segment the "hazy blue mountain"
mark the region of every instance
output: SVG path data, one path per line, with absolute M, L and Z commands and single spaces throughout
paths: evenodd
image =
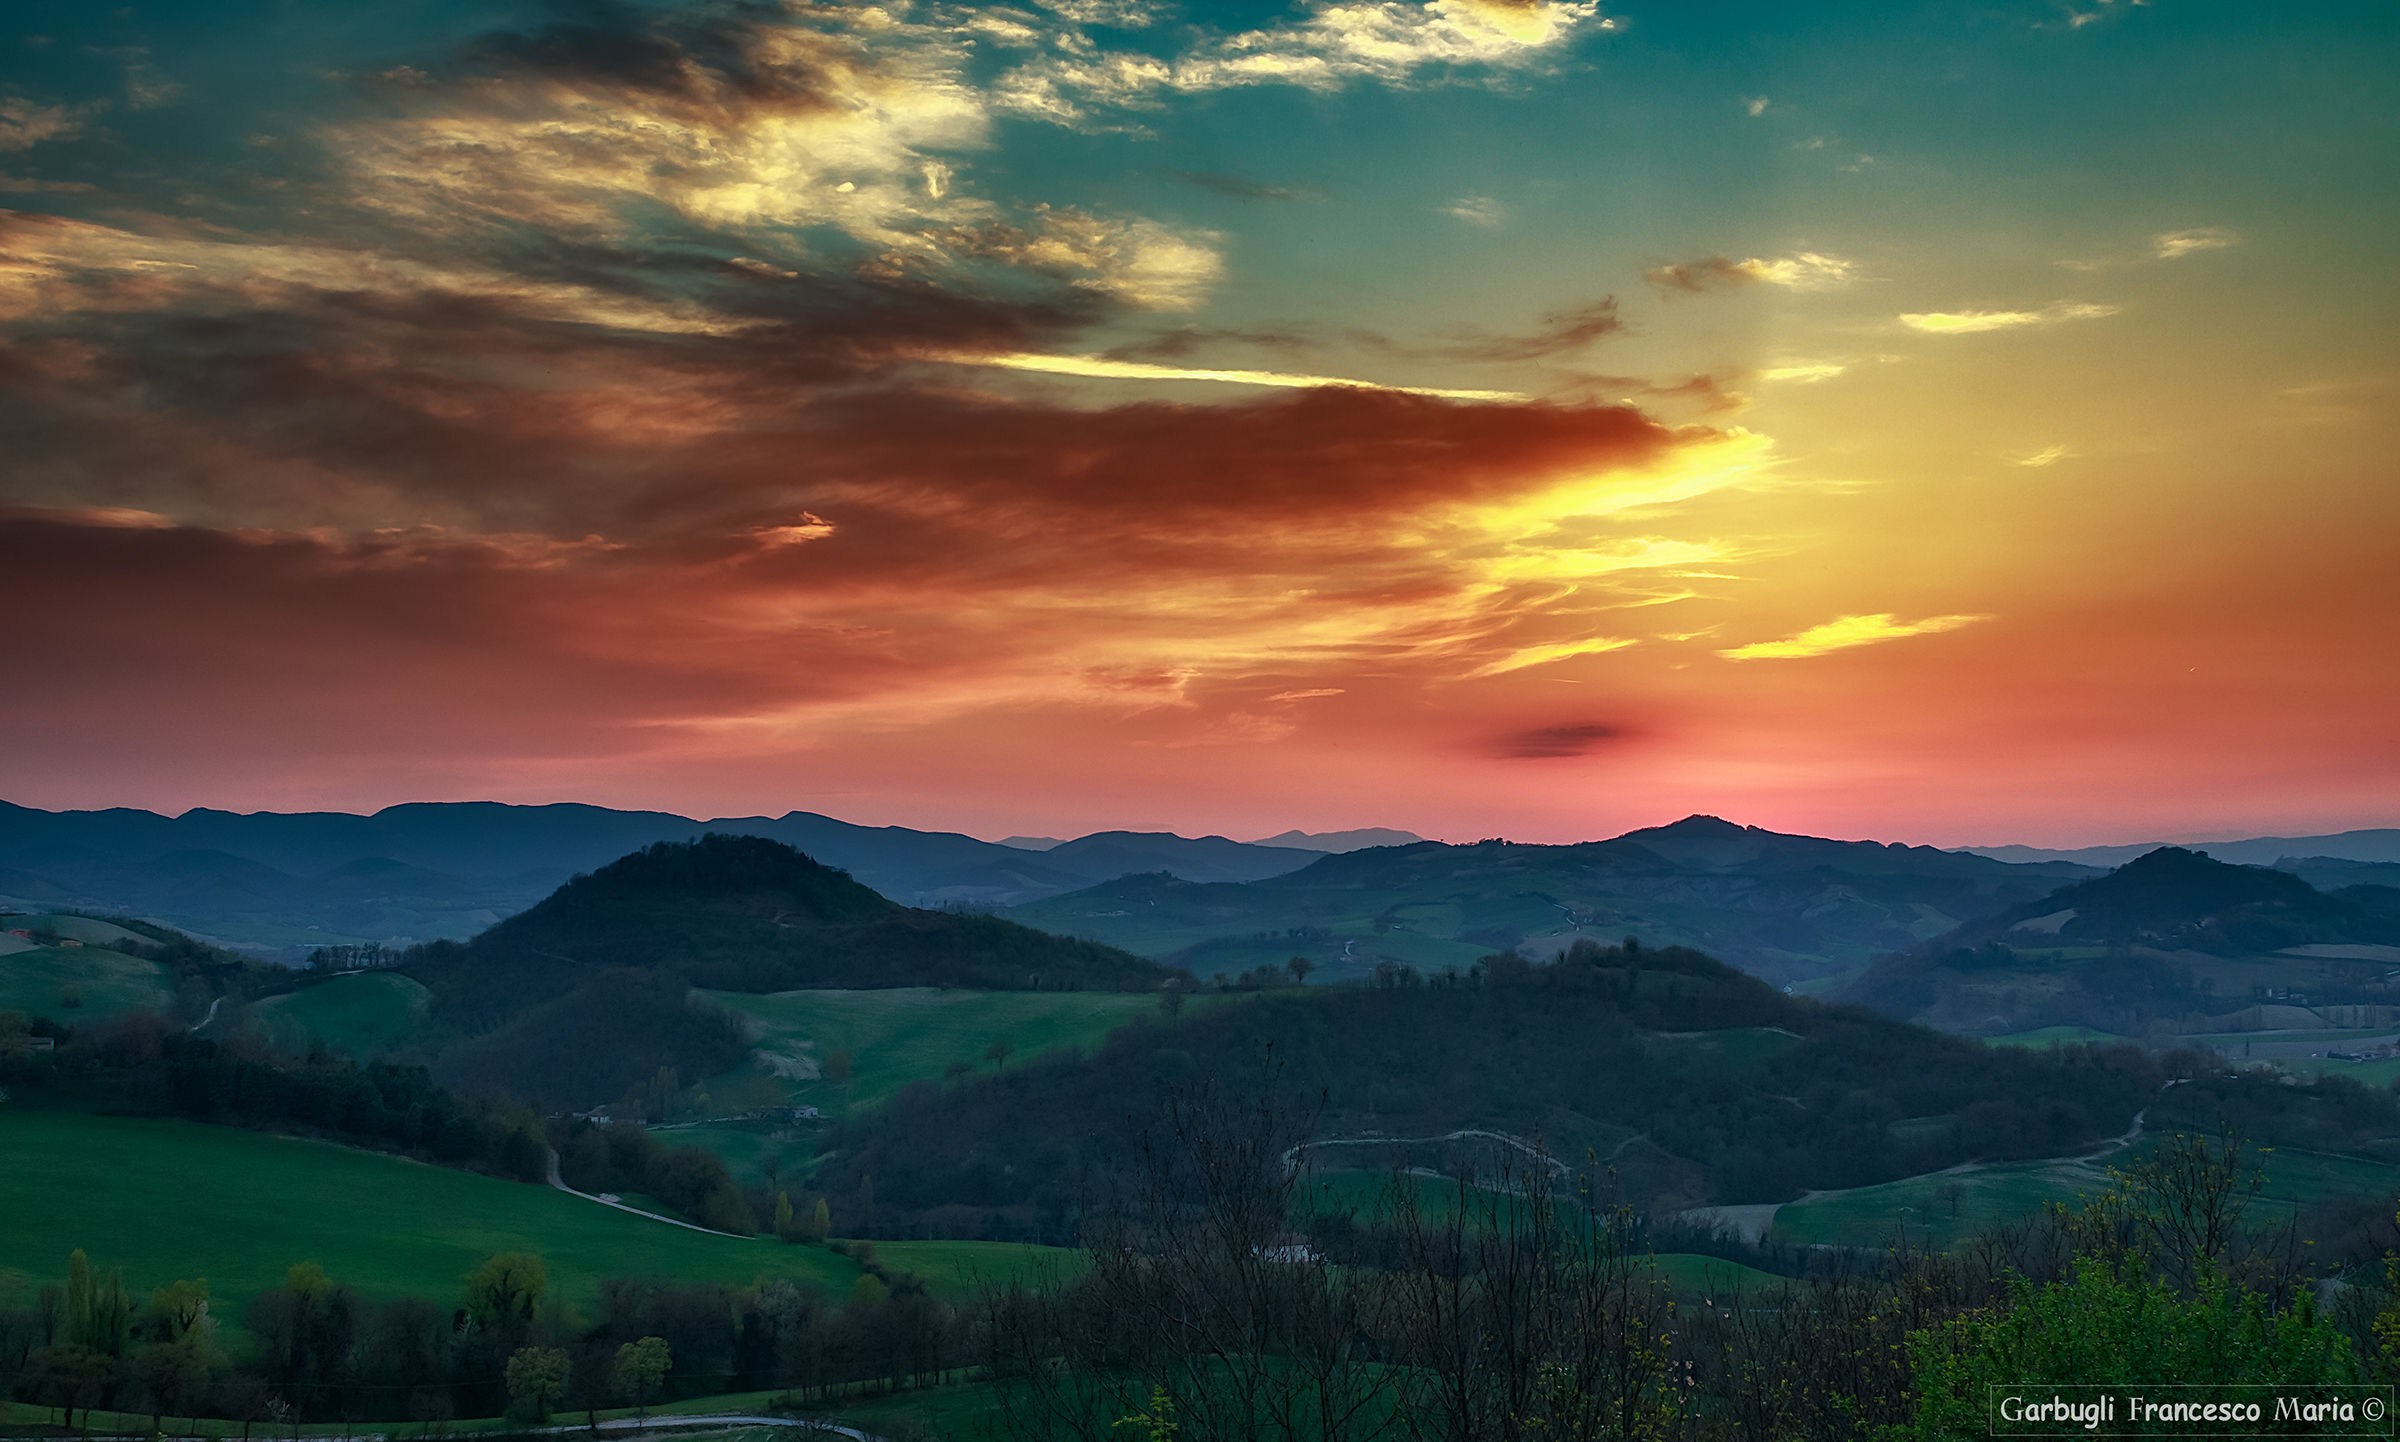
M 529 806 L 473 802 L 405 804 L 373 813 L 239 813 L 199 808 L 173 817 L 132 809 L 54 813 L 0 802 L 0 899 L 149 916 L 218 940 L 287 951 L 325 943 L 463 938 L 534 904 L 565 881 L 653 843 L 690 841 L 711 831 L 781 840 L 906 906 L 993 909 L 1074 890 L 1132 871 L 1157 871 L 1204 880 L 1251 879 L 1294 869 L 1316 859 L 1315 852 L 1247 846 L 1224 839 L 1107 833 L 1066 844 L 1063 857 L 984 841 L 961 834 L 863 826 L 808 812 L 707 820 L 573 804 Z
M 1314 833 L 1292 830 L 1255 841 L 1253 845 L 1269 847 L 1287 847 L 1326 853 L 1341 853 L 1373 847 L 1412 845 L 1425 839 L 1411 832 L 1377 827 L 1332 832 Z
M 2062 887 L 1880 961 L 1841 992 L 1839 998 L 1940 1027 L 1999 1034 L 2070 1024 L 2123 1033 L 2253 1031 L 2269 1020 L 2239 1015 L 2265 1005 L 2286 1009 L 2285 1026 L 2374 1025 L 2400 1002 L 2388 979 L 2393 948 L 2400 945 L 2400 888 L 2362 883 L 2324 891 L 2289 870 L 2224 862 L 2194 850 L 2166 847 L 2145 854 L 2104 876 Z M 2310 1016 L 2303 1007 L 2360 1009 L 2357 1017 Z
M 2400 863 L 2400 828 L 2379 828 L 2303 837 L 2261 837 L 2221 840 L 2183 839 L 2069 849 L 2048 849 L 2017 845 L 1965 847 L 1959 849 L 2011 862 L 2068 861 L 2099 867 L 2118 867 L 2166 846 L 2199 851 L 2217 860 L 2240 865 L 2272 866 L 2287 859 L 2323 858 L 2373 863 Z
M 1173 833 L 1100 832 L 1065 842 L 1041 854 L 1046 861 L 1105 879 L 1137 873 L 1165 872 L 1183 880 L 1202 882 L 1247 882 L 1285 874 L 1320 860 L 1321 852 L 1234 842 L 1220 835 L 1189 839 Z
M 1326 855 L 1299 870 L 1249 883 L 1199 883 L 1149 872 L 1018 906 L 1008 915 L 1042 929 L 1089 937 L 1183 966 L 1204 978 L 1304 958 L 1327 977 L 1363 974 L 1386 959 L 1429 971 L 1470 964 L 1484 953 L 1515 948 L 1543 956 L 1581 939 L 1615 940 L 1631 933 L 1647 944 L 1691 945 L 1779 983 L 1796 984 L 1846 971 L 2094 873 L 2068 862 L 2020 865 L 1934 848 L 1789 836 L 1706 816 L 1607 840 L 1552 847 L 1493 841 L 1457 846 L 1428 842 Z

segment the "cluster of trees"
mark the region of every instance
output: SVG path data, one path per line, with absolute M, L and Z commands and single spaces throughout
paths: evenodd
M 745 1236 L 755 1234 L 762 1211 L 772 1216 L 776 1199 L 771 1192 L 762 1197 L 747 1197 L 719 1156 L 696 1146 L 668 1147 L 636 1123 L 621 1121 L 603 1127 L 586 1122 L 577 1124 L 559 1148 L 561 1177 L 568 1185 L 584 1192 L 636 1192 L 655 1197 L 711 1229 Z
M 129 1297 L 116 1270 L 99 1271 L 77 1250 L 63 1285 L 44 1285 L 31 1307 L 0 1307 L 0 1394 L 57 1410 L 68 1427 L 90 1408 L 147 1411 L 155 1430 L 166 1417 L 208 1415 L 240 1425 L 368 1420 L 434 1423 L 457 1417 L 505 1415 L 538 1424 L 558 1410 L 647 1405 L 665 1399 L 780 1387 L 802 1401 L 854 1384 L 912 1385 L 972 1363 L 977 1349 L 969 1321 L 910 1278 L 860 1258 L 867 1269 L 841 1300 L 781 1279 L 745 1287 L 627 1278 L 602 1283 L 596 1322 L 554 1294 L 539 1256 L 508 1252 L 490 1257 L 467 1275 L 455 1300 L 373 1300 L 307 1262 L 250 1300 L 241 1320 L 257 1346 L 238 1359 L 219 1341 L 205 1281 L 180 1281 L 154 1291 L 146 1306 Z
M 185 1027 L 156 1013 L 135 1012 L 85 1027 L 47 1029 L 62 1041 L 50 1052 L 14 1052 L 0 1047 L 0 1080 L 20 1086 L 26 1099 L 52 1096 L 120 1111 L 321 1134 L 356 1144 L 532 1182 L 546 1178 L 547 1128 L 540 1114 L 524 1103 L 495 1096 L 463 1098 L 435 1084 L 425 1069 L 377 1062 L 363 1065 L 319 1047 L 295 1057 L 243 1036 L 222 1042 L 196 1037 Z
M 1198 1077 L 1240 1075 L 1270 1054 L 1286 1065 L 1296 1088 L 1326 1097 L 1324 1122 L 1331 1135 L 1437 1136 L 1464 1127 L 1543 1135 L 1564 1155 L 1614 1151 L 1628 1202 L 1652 1213 L 1708 1204 L 1790 1200 L 1806 1189 L 1860 1186 L 1956 1164 L 2069 1153 L 2118 1134 L 2174 1074 L 2191 1074 L 2203 1059 L 2149 1056 L 2131 1048 L 2053 1052 L 1995 1048 L 1788 996 L 1693 951 L 1581 944 L 1547 965 L 1506 954 L 1429 977 L 1394 965 L 1360 988 L 1281 987 L 1242 1005 L 1122 1027 L 1092 1054 L 1039 1057 L 998 1075 L 905 1089 L 884 1109 L 831 1127 L 818 1183 L 834 1200 L 836 1226 L 849 1235 L 940 1235 L 1073 1242 L 1081 1229 L 1080 1198 L 1105 1188 L 1164 1097 Z M 1678 1034 L 1736 1030 L 1787 1033 L 1738 1056 Z M 870 1174 L 880 1203 L 875 1216 L 844 1213 L 844 1199 Z
M 1015 1286 L 989 1296 L 989 1360 L 1012 1436 L 1099 1441 L 1130 1425 L 1184 1442 L 1277 1437 L 1335 1441 L 1594 1438 L 1961 1439 L 1991 1435 L 1992 1383 L 2216 1386 L 2286 1392 L 2400 1376 L 2400 1286 L 2351 1288 L 2334 1314 L 2316 1306 L 2320 1261 L 2295 1223 L 2262 1223 L 2249 1209 L 2259 1187 L 2236 1143 L 2180 1136 L 2084 1205 L 2054 1210 L 1947 1255 L 1900 1247 L 1869 1265 L 1852 1258 L 1758 1292 L 1679 1302 L 1643 1258 L 1632 1214 L 1589 1187 L 1557 1187 L 1541 1160 L 1468 1187 L 1395 1176 L 1368 1246 L 1338 1259 L 1289 1230 L 1299 1178 L 1285 1160 L 1312 1129 L 1267 1096 L 1238 1099 L 1205 1090 L 1173 1097 L 1137 1182 L 1091 1218 L 1093 1267 L 1076 1280 Z
M 390 968 L 399 965 L 407 956 L 407 950 L 376 943 L 346 944 L 314 948 L 306 957 L 306 966 L 309 971 L 318 973 Z

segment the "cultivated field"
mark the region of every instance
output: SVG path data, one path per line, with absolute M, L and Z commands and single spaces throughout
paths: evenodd
M 465 1272 L 496 1251 L 530 1251 L 544 1257 L 554 1291 L 589 1313 L 603 1277 L 659 1275 L 742 1284 L 770 1274 L 846 1291 L 859 1269 L 825 1249 L 714 1236 L 632 1216 L 548 1188 L 446 1169 L 337 1145 L 194 1123 L 27 1110 L 0 1104 L 0 1273 L 0 1294 L 27 1301 L 34 1286 L 63 1278 L 70 1250 L 83 1247 L 99 1267 L 121 1266 L 135 1294 L 177 1278 L 207 1277 L 221 1315 L 236 1319 L 247 1296 L 278 1283 L 289 1265 L 315 1260 L 335 1279 L 373 1296 L 455 1300 Z
M 164 1008 L 172 1001 L 164 967 L 91 944 L 72 948 L 35 946 L 0 955 L 0 1008 L 53 1019 L 71 1025 L 142 1008 Z
M 874 990 L 804 990 L 762 995 L 715 991 L 699 993 L 714 1003 L 751 1019 L 758 1028 L 760 1049 L 801 1063 L 793 1071 L 824 1070 L 838 1051 L 850 1054 L 852 1073 L 847 1085 L 822 1077 L 790 1081 L 793 1100 L 821 1107 L 830 1116 L 883 1101 L 911 1081 L 941 1079 L 954 1064 L 985 1073 L 1064 1046 L 1096 1046 L 1110 1030 L 1134 1018 L 1158 1015 L 1158 999 L 1149 993 L 988 991 L 903 988 Z M 1007 1059 L 997 1064 L 986 1056 L 995 1041 L 1007 1044 Z

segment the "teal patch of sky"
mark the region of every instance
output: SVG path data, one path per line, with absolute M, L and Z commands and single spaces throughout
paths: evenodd
M 125 204 L 174 208 L 179 197 L 197 191 L 223 205 L 273 205 L 273 181 L 307 175 L 313 158 L 304 138 L 307 129 L 366 103 L 353 77 L 403 64 L 436 65 L 467 37 L 538 17 L 541 8 L 434 0 L 369 4 L 302 4 L 292 0 L 226 0 L 202 5 L 176 0 L 101 6 L 58 0 L 31 0 L 13 7 L 0 43 L 0 88 L 42 104 L 91 105 L 82 134 L 6 157 L 11 173 L 99 186 L 98 195 L 47 194 L 15 198 L 29 207 L 69 214 Z M 137 65 L 140 83 L 172 89 L 154 104 L 130 104 Z

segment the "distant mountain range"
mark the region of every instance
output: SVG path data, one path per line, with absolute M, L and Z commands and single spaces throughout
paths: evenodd
M 2091 875 L 2094 869 L 2063 862 L 2015 864 L 1933 848 L 1791 836 L 1706 816 L 1605 840 L 1566 846 L 1426 842 L 1325 856 L 1305 868 L 1247 883 L 1202 883 L 1152 871 L 1015 907 L 1010 917 L 1041 929 L 1098 940 L 1187 968 L 1203 979 L 1303 959 L 1328 978 L 1364 974 L 1386 960 L 1434 973 L 1503 949 L 1547 956 L 1581 939 L 1689 946 L 1779 983 L 1797 985 L 1834 975 Z
M 2003 847 L 1956 851 L 1790 836 L 1704 817 L 1574 846 L 1445 845 L 1392 829 L 1285 833 L 1253 842 L 1129 830 L 992 843 L 961 834 L 858 825 L 813 813 L 707 819 L 570 804 L 420 803 L 365 814 L 192 811 L 173 817 L 132 809 L 53 813 L 0 802 L 0 905 L 143 916 L 218 941 L 291 961 L 322 944 L 463 939 L 531 906 L 568 879 L 650 845 L 721 833 L 779 840 L 905 906 L 1006 912 L 1026 924 L 1106 942 L 1207 975 L 1307 957 L 1329 976 L 1361 973 L 1384 958 L 1435 969 L 1513 946 L 1541 955 L 1585 935 L 1695 945 L 1784 984 L 1842 973 L 2127 859 L 2132 847 L 2059 852 Z M 2219 859 L 2260 858 L 2320 888 L 2400 881 L 2400 829 L 2206 845 Z
M 292 952 L 321 944 L 462 939 L 534 904 L 564 881 L 659 841 L 687 841 L 712 832 L 780 840 L 904 905 L 989 910 L 1072 891 L 1134 871 L 1163 872 L 1201 882 L 1250 881 L 1294 870 L 1320 859 L 1321 849 L 1248 845 L 1219 837 L 1187 838 L 1165 833 L 1103 832 L 1036 853 L 955 833 L 856 825 L 809 812 L 710 820 L 571 804 L 428 803 L 396 806 L 374 813 L 238 813 L 197 809 L 172 818 L 136 809 L 53 813 L 0 802 L 0 903 L 140 915 L 252 950 Z
M 2223 862 L 2241 865 L 2276 866 L 2280 861 L 2303 862 L 2318 858 L 2373 863 L 2400 864 L 2400 828 L 2380 828 L 2303 837 L 2264 837 L 2215 841 L 2187 839 L 2069 849 L 2049 849 L 2015 845 L 1965 847 L 1958 849 L 2010 862 L 2067 861 L 2102 868 L 2115 868 L 2166 846 L 2197 851 Z

